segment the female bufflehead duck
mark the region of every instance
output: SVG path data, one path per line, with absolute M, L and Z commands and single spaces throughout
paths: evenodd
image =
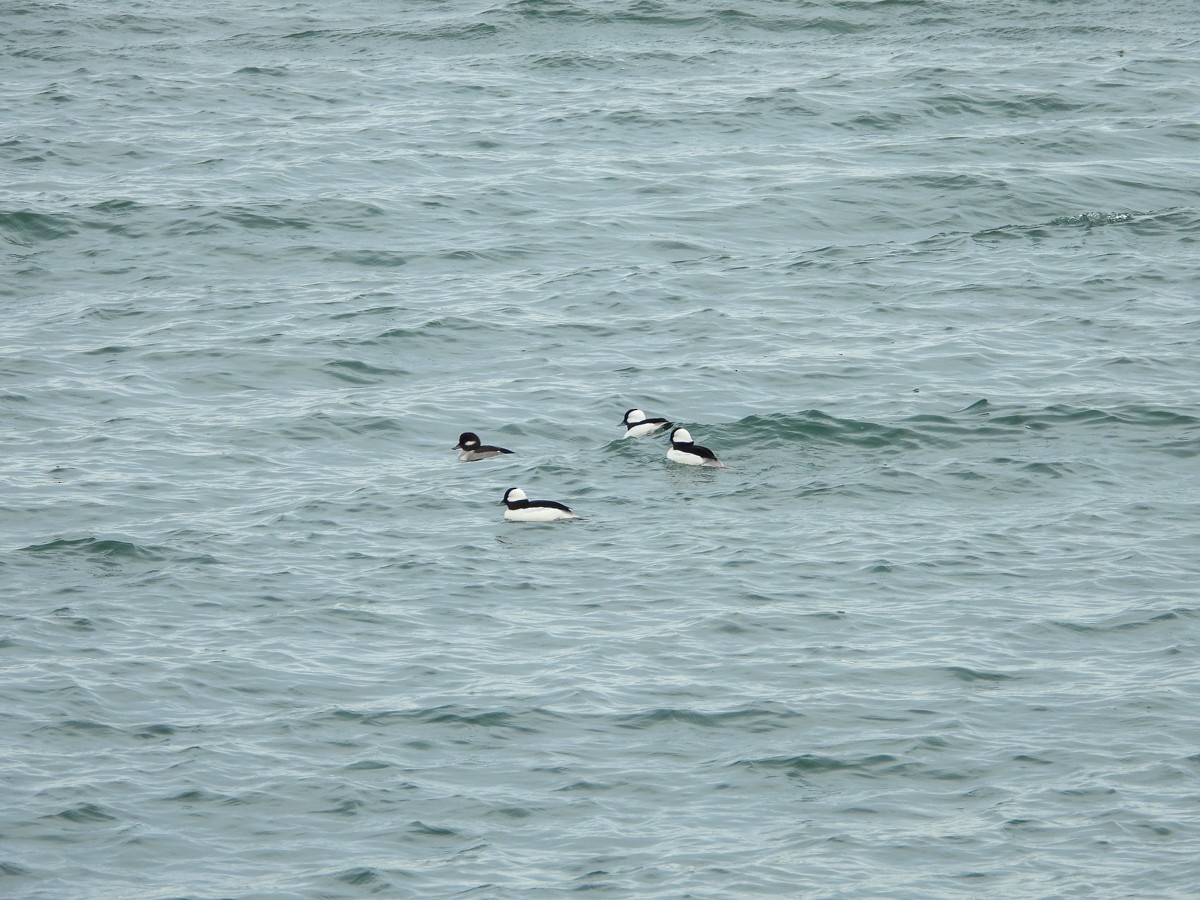
M 670 438 L 670 446 L 666 455 L 667 459 L 674 462 L 693 466 L 726 467 L 715 456 L 711 450 L 693 443 L 690 433 L 684 428 L 675 428 L 672 432 Z
M 624 438 L 648 436 L 664 428 L 668 427 L 673 423 L 663 418 L 647 418 L 642 410 L 633 408 L 625 412 L 622 424 L 627 428 Z
M 463 461 L 476 461 L 506 454 L 510 454 L 514 451 L 495 446 L 482 445 L 478 436 L 471 432 L 465 432 L 460 435 L 458 444 L 453 448 L 459 450 L 458 458 Z
M 563 519 L 581 518 L 565 505 L 554 501 L 544 500 L 529 500 L 521 488 L 510 488 L 505 493 L 501 503 L 507 507 L 504 514 L 505 518 L 512 521 L 535 522 L 547 522 Z

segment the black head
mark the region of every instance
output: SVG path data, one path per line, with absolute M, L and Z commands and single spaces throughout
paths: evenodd
M 673 445 L 684 445 L 693 443 L 692 437 L 685 427 L 677 427 L 672 430 L 669 441 Z
M 481 442 L 479 438 L 475 433 L 469 432 L 465 432 L 460 435 L 458 443 L 453 449 L 469 450 L 479 446 Z

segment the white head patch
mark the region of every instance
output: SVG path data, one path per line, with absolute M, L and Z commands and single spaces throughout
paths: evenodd
M 692 443 L 693 440 L 689 432 L 684 428 L 678 428 L 671 434 L 671 441 L 678 443 Z
M 626 423 L 630 425 L 634 425 L 644 421 L 646 417 L 643 411 L 635 408 L 629 411 L 626 415 Z
M 511 488 L 506 493 L 504 497 L 504 502 L 516 502 L 526 500 L 527 496 L 523 490 L 519 488 Z

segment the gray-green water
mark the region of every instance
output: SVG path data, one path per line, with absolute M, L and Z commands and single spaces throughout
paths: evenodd
M 1200 154 L 1200 14 L 1193 2 L 701 2 L 697 0 L 156 3 L 11 0 L 0 7 L 0 234 L 3 238 L 0 476 L 0 894 L 25 898 L 555 897 L 578 891 L 629 897 L 1193 897 L 1200 878 L 1200 478 Z M 702 472 L 664 462 L 665 440 L 621 441 L 620 415 L 633 405 L 680 422 L 731 466 Z M 504 523 L 497 500 L 512 485 L 574 506 L 587 520 L 544 527 Z M 463 465 L 450 448 L 466 428 L 517 451 L 503 459 Z

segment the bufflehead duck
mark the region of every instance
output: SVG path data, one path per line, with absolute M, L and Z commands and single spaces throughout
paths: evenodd
M 536 522 L 547 522 L 563 519 L 581 518 L 564 504 L 547 500 L 529 500 L 521 488 L 510 488 L 505 493 L 501 503 L 506 506 L 504 517 L 511 521 Z
M 712 451 L 707 448 L 694 444 L 690 433 L 684 428 L 675 428 L 672 432 L 670 438 L 670 446 L 666 455 L 667 459 L 674 462 L 693 466 L 726 467 L 715 456 Z
M 461 461 L 476 461 L 504 454 L 512 454 L 511 450 L 495 446 L 482 445 L 478 436 L 471 432 L 465 432 L 460 435 L 458 444 L 453 448 L 459 450 L 458 457 Z
M 673 423 L 663 418 L 647 418 L 642 410 L 635 408 L 627 410 L 621 424 L 627 428 L 624 438 L 648 436 L 664 428 L 668 427 Z

